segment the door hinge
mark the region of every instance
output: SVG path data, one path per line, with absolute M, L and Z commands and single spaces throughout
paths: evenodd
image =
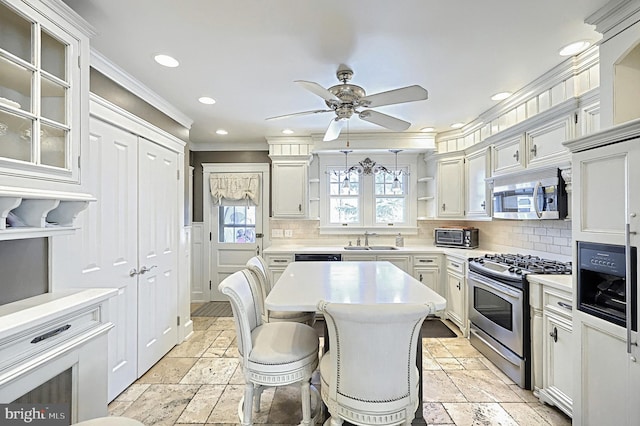
M 578 122 L 578 114 L 576 113 L 574 113 L 574 123 L 577 124 Z
M 180 326 L 180 316 L 177 316 L 177 326 Z
M 209 284 L 209 290 L 213 289 L 212 288 L 212 281 L 210 281 Z
M 212 241 L 212 231 L 211 233 L 210 231 L 209 236 L 210 241 Z

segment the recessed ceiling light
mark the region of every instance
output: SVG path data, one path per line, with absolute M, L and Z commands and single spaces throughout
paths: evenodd
M 425 127 L 420 129 L 421 132 L 431 132 L 435 131 L 435 128 L 433 127 Z
M 455 123 L 451 124 L 451 127 L 455 129 L 458 129 L 464 126 L 464 123 L 458 122 L 459 123 Z
M 204 103 L 202 104 L 212 105 L 216 103 L 215 99 L 206 96 L 198 98 L 199 102 Z
M 222 129 L 218 129 L 217 131 L 216 129 L 216 134 L 221 135 L 226 135 L 229 133 L 226 130 Z
M 496 101 L 500 101 L 505 99 L 511 96 L 513 94 L 510 92 L 499 92 L 501 93 L 497 93 L 492 96 L 491 97 L 492 100 Z
M 161 65 L 168 67 L 172 67 L 171 68 L 179 66 L 179 62 L 174 58 L 168 55 L 163 54 L 159 54 L 154 57 L 155 61 Z
M 293 134 L 294 132 L 293 130 L 289 129 L 286 129 L 282 130 L 282 133 L 285 134 Z
M 560 49 L 559 54 L 562 56 L 572 56 L 577 54 L 587 49 L 591 45 L 590 41 L 582 40 L 570 44 Z

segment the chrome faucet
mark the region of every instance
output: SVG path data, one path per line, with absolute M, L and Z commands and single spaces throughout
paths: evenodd
M 369 246 L 369 242 L 368 237 L 371 236 L 375 236 L 378 234 L 376 233 L 370 233 L 367 231 L 365 231 L 364 235 L 365 239 L 364 242 L 364 246 L 367 247 Z

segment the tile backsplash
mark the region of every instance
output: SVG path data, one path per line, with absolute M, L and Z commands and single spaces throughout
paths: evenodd
M 501 220 L 492 221 L 467 221 L 463 222 L 441 221 L 418 221 L 418 235 L 405 235 L 405 245 L 416 244 L 433 244 L 433 228 L 445 226 L 469 226 L 476 227 L 480 230 L 479 235 L 480 244 L 482 248 L 490 249 L 496 246 L 508 246 L 512 247 L 571 256 L 572 246 L 571 221 L 563 220 L 519 221 Z M 271 219 L 272 239 L 273 244 L 284 244 L 294 242 L 290 240 L 317 240 L 320 245 L 338 240 L 344 240 L 345 245 L 350 240 L 355 240 L 356 235 L 320 235 L 317 220 L 283 220 Z M 393 240 L 394 236 L 379 236 L 380 243 L 386 243 Z

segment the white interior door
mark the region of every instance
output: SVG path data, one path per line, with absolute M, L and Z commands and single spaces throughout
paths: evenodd
M 208 212 L 207 230 L 210 237 L 208 254 L 210 287 L 209 300 L 214 301 L 224 301 L 228 298 L 218 291 L 217 286 L 224 278 L 245 267 L 247 260 L 257 254 L 261 254 L 265 243 L 268 224 L 269 176 L 269 164 L 258 164 L 244 163 L 242 164 L 203 164 L 204 210 L 205 216 Z M 210 175 L 216 173 L 257 173 L 260 177 L 260 190 L 259 205 L 255 206 L 242 202 L 235 205 L 214 205 L 210 190 L 209 181 Z
M 179 234 L 177 227 L 179 223 L 178 212 L 179 207 L 178 198 L 178 154 L 139 137 L 138 177 L 139 181 L 138 232 L 139 247 L 138 304 L 138 369 L 140 374 L 146 371 L 177 343 L 177 324 L 178 306 L 177 302 L 178 268 L 177 238 Z

